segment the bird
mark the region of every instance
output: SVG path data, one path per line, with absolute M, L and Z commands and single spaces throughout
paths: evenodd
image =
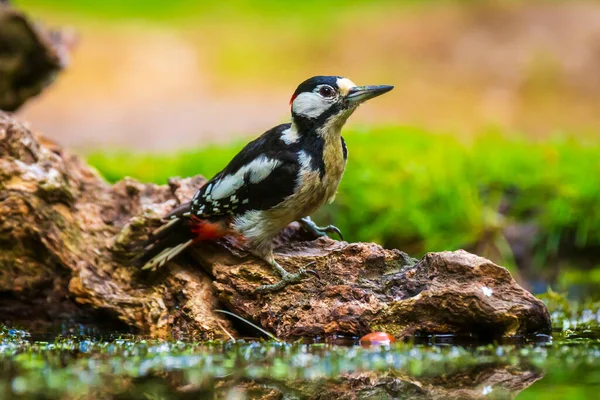
M 288 272 L 274 259 L 272 240 L 290 223 L 298 221 L 303 228 L 319 236 L 336 233 L 342 238 L 341 232 L 334 226 L 318 227 L 309 216 L 326 203 L 333 201 L 347 164 L 348 150 L 340 131 L 347 120 L 360 104 L 392 90 L 394 86 L 386 85 L 358 86 L 348 79 L 340 76 L 314 76 L 300 83 L 290 99 L 291 121 L 274 127 L 246 145 L 223 169 L 196 191 L 192 198 L 174 209 L 164 217 L 164 223 L 150 235 L 145 244 L 144 251 L 137 261 L 148 271 L 160 268 L 194 243 L 230 236 L 241 239 L 254 255 L 266 262 L 279 274 L 281 279 L 277 283 L 258 286 L 255 291 L 259 293 L 278 291 L 290 284 L 300 283 L 311 271 L 309 264 L 295 273 Z

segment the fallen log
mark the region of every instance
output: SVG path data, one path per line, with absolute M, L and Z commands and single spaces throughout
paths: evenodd
M 86 319 L 93 322 L 118 323 L 154 337 L 193 337 L 199 339 L 225 338 L 227 334 L 240 335 L 231 321 L 213 310 L 221 307 L 254 322 L 283 339 L 302 338 L 323 338 L 330 335 L 360 336 L 371 331 L 384 330 L 399 338 L 420 334 L 471 334 L 488 337 L 550 333 L 550 317 L 544 304 L 518 285 L 507 270 L 487 260 L 463 251 L 431 253 L 417 262 L 398 250 L 387 250 L 375 244 L 338 242 L 327 238 L 313 238 L 293 224 L 278 238 L 276 257 L 291 272 L 314 259 L 319 278 L 310 278 L 279 292 L 263 295 L 255 294 L 252 288 L 278 279 L 269 267 L 229 240 L 201 244 L 155 273 L 143 272 L 129 261 L 141 251 L 141 245 L 165 213 L 189 198 L 205 180 L 200 176 L 183 179 L 173 177 L 166 186 L 144 184 L 129 178 L 110 186 L 82 160 L 48 140 L 33 133 L 24 125 L 8 115 L 0 113 L 0 247 L 0 320 L 16 322 L 25 325 L 32 321 L 54 322 Z

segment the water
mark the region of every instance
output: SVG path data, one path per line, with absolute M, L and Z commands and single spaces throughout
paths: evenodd
M 596 399 L 600 390 L 600 307 L 598 302 L 573 302 L 551 291 L 542 297 L 549 307 L 555 330 L 551 336 L 542 335 L 506 339 L 493 343 L 480 343 L 474 337 L 445 335 L 418 337 L 408 342 L 376 347 L 361 347 L 355 338 L 340 337 L 328 338 L 321 343 L 286 343 L 274 341 L 244 340 L 224 342 L 162 341 L 126 334 L 108 334 L 79 327 L 59 327 L 60 332 L 36 334 L 0 326 L 0 398 L 73 398 L 163 399 L 192 398 L 244 399 L 249 398 L 322 399 L 389 398 L 412 399 L 512 399 Z
M 398 343 L 385 347 L 367 348 L 326 343 L 309 344 L 266 341 L 210 342 L 201 343 L 149 340 L 133 336 L 124 336 L 119 338 L 57 337 L 49 341 L 42 337 L 33 337 L 26 332 L 4 329 L 0 342 L 0 393 L 5 398 L 126 398 L 142 399 L 209 398 L 237 399 L 252 398 L 332 398 L 488 398 L 492 399 L 519 398 L 595 398 L 600 387 L 600 330 L 596 324 L 585 323 L 571 330 L 557 332 L 551 337 L 542 336 L 486 345 L 465 342 L 465 338 L 441 337 L 420 338 L 410 343 Z

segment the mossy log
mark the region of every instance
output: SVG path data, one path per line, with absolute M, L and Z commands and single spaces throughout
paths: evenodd
M 6 2 L 0 2 L 0 109 L 7 111 L 15 111 L 28 99 L 37 95 L 54 80 L 58 72 L 68 64 L 68 52 L 73 42 L 73 35 L 56 30 L 46 30 L 34 23 L 21 12 L 14 9 Z
M 165 186 L 144 184 L 128 178 L 111 186 L 82 160 L 48 140 L 33 133 L 24 125 L 6 114 L 0 114 L 0 297 L 0 320 L 26 325 L 36 322 L 86 321 L 95 324 L 118 322 L 139 332 L 157 337 L 223 338 L 226 334 L 241 335 L 227 317 L 213 310 L 223 308 L 254 322 L 282 339 L 326 337 L 330 335 L 360 336 L 371 331 L 384 330 L 400 338 L 418 334 L 474 334 L 482 336 L 523 335 L 550 332 L 550 317 L 544 304 L 518 285 L 507 270 L 487 260 L 463 251 L 430 253 L 417 263 L 399 250 L 387 250 L 373 243 L 349 243 L 310 237 L 293 224 L 278 238 L 276 257 L 290 272 L 314 260 L 320 278 L 313 277 L 276 293 L 259 295 L 252 292 L 255 287 L 279 279 L 269 267 L 230 240 L 201 244 L 155 273 L 143 272 L 130 261 L 138 254 L 147 235 L 160 224 L 161 216 L 188 199 L 205 180 L 200 176 L 182 179 L 174 178 Z

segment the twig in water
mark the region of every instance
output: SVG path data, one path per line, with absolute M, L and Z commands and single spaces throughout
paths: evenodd
M 280 342 L 280 340 L 270 333 L 256 325 L 245 319 L 235 314 L 225 310 L 215 310 L 215 312 L 218 312 L 226 314 L 234 317 L 242 321 L 251 326 L 262 333 L 274 340 Z
M 216 321 L 218 326 L 221 328 L 230 339 L 230 340 L 235 342 L 235 339 L 231 333 L 226 330 L 224 326 L 219 322 L 221 321 Z

